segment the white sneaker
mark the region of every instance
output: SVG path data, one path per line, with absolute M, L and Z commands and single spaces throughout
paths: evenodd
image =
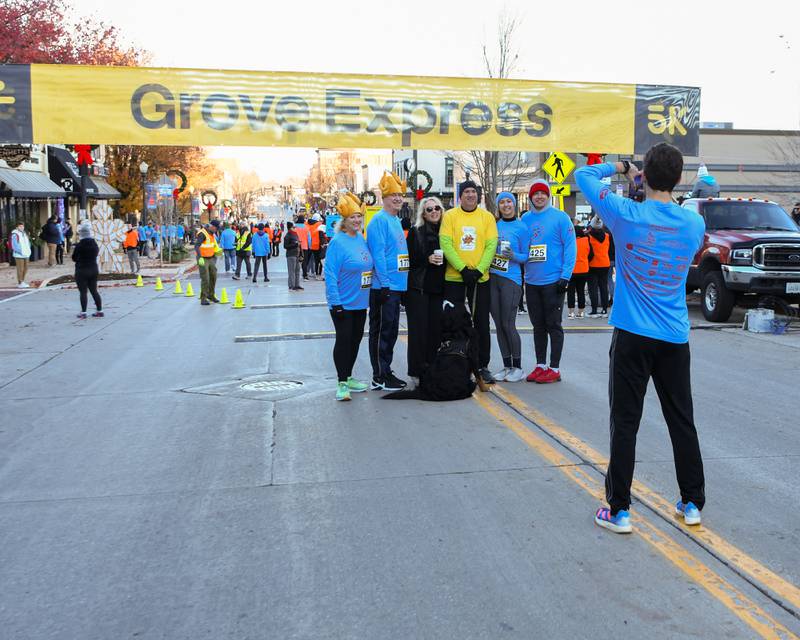
M 573 312 L 569 312 L 568 314 L 568 318 L 573 319 L 576 317 L 575 313 Z
M 492 374 L 496 381 L 502 381 L 506 380 L 506 377 L 511 370 L 511 368 L 506 367 L 499 371 L 493 374 Z
M 17 285 L 16 288 L 21 289 L 27 288 L 30 286 L 23 282 Z
M 524 371 L 520 368 L 515 368 L 511 367 L 505 377 L 505 381 L 511 383 L 518 382 L 522 381 L 525 377 Z

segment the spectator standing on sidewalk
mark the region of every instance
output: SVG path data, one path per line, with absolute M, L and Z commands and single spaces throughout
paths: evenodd
M 606 232 L 602 220 L 595 215 L 591 222 L 588 236 L 592 252 L 592 256 L 589 262 L 589 293 L 592 310 L 587 317 L 594 318 L 607 317 L 609 296 L 608 287 L 610 264 L 610 236 Z M 598 312 L 598 303 L 600 307 Z
M 73 229 L 69 219 L 66 219 L 63 226 L 65 242 L 66 242 L 66 250 L 67 252 L 71 251 L 72 242 L 73 234 Z
M 99 271 L 97 263 L 97 258 L 99 254 L 99 248 L 92 236 L 92 228 L 88 221 L 83 221 L 78 228 L 78 235 L 79 241 L 75 246 L 72 257 L 75 264 L 75 280 L 78 287 L 81 311 L 78 315 L 79 320 L 87 318 L 88 292 L 91 292 L 96 310 L 92 317 L 103 317 L 102 300 L 97 288 L 97 283 Z
M 54 266 L 56 261 L 56 250 L 59 240 L 59 231 L 57 222 L 55 216 L 51 216 L 43 226 L 39 237 L 46 243 L 47 249 L 47 261 L 48 267 Z
M 138 232 L 137 225 L 134 223 L 127 232 L 123 242 L 123 246 L 128 257 L 131 271 L 132 274 L 138 274 L 140 270 L 140 264 L 138 254 Z
M 31 242 L 29 237 L 25 230 L 23 222 L 19 221 L 11 234 L 12 254 L 16 264 L 16 270 L 18 283 L 17 288 L 29 288 L 30 285 L 26 282 L 26 277 L 31 251 Z
M 64 255 L 65 239 L 63 227 L 60 223 L 57 222 L 58 236 L 58 240 L 56 248 L 56 265 L 63 265 L 64 259 Z
M 286 230 L 283 242 L 286 253 L 288 276 L 288 288 L 291 292 L 304 289 L 300 284 L 300 280 L 302 253 L 302 249 L 300 245 L 300 241 L 294 229 L 294 224 L 291 222 L 286 222 Z
M 230 227 L 230 223 L 224 223 L 224 228 L 220 235 L 220 245 L 223 251 L 224 256 L 225 272 L 228 273 L 236 267 L 236 232 Z
M 688 525 L 699 525 L 705 500 L 703 463 L 694 419 L 690 374 L 689 321 L 685 290 L 689 264 L 704 241 L 705 223 L 700 215 L 674 203 L 672 193 L 681 178 L 684 160 L 678 149 L 664 142 L 650 148 L 645 156 L 642 174 L 646 197 L 641 203 L 618 196 L 601 180 L 619 173 L 632 181 L 640 172 L 628 161 L 581 167 L 575 174 L 576 181 L 585 197 L 614 235 L 619 256 L 616 298 L 609 323 L 615 327 L 610 350 L 609 385 L 611 443 L 605 486 L 608 508 L 599 508 L 595 514 L 595 523 L 616 533 L 629 533 L 632 529 L 629 512 L 635 460 L 635 446 L 648 384 L 652 376 L 671 440 L 680 497 L 675 506 L 676 513 Z M 658 256 L 658 264 L 654 264 L 653 256 Z

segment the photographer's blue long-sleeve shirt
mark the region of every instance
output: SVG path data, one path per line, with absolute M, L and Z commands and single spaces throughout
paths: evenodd
M 395 215 L 390 215 L 382 209 L 370 221 L 367 230 L 367 241 L 374 265 L 372 283 L 372 289 L 379 289 L 387 287 L 392 291 L 405 292 L 407 288 L 408 273 L 410 266 L 410 262 L 406 240 L 399 218 Z
M 613 326 L 638 335 L 677 344 L 688 343 L 690 327 L 688 316 L 685 287 L 689 269 L 694 256 L 702 245 L 706 224 L 700 215 L 675 204 L 652 201 L 637 202 L 617 196 L 601 179 L 616 174 L 615 166 L 606 163 L 582 167 L 575 172 L 575 179 L 582 192 L 614 236 L 616 252 L 616 286 L 610 322 Z
M 569 280 L 574 269 L 577 253 L 574 227 L 569 217 L 561 210 L 549 206 L 539 212 L 532 208 L 521 218 L 528 228 L 528 255 L 525 267 L 525 283 L 532 285 L 546 285 L 555 283 L 562 279 Z
M 346 310 L 359 310 L 366 309 L 368 305 L 373 265 L 373 261 L 366 242 L 361 234 L 350 236 L 344 230 L 336 233 L 328 245 L 324 265 L 326 296 L 329 308 L 340 305 Z
M 529 233 L 527 225 L 520 219 L 506 220 L 501 218 L 497 223 L 498 241 L 495 258 L 494 256 L 490 270 L 491 277 L 503 277 L 511 280 L 518 285 L 522 285 L 522 276 L 521 265 L 528 260 L 528 243 Z M 509 242 L 513 254 L 513 258 L 503 258 L 501 254 L 501 244 L 504 240 Z

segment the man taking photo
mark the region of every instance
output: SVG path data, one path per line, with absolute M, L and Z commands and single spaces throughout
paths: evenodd
M 606 497 L 610 508 L 599 508 L 595 515 L 595 523 L 617 533 L 628 533 L 632 530 L 629 513 L 637 434 L 649 379 L 653 378 L 671 440 L 680 495 L 675 510 L 688 526 L 701 524 L 700 514 L 705 502 L 703 464 L 694 420 L 690 376 L 689 323 L 685 289 L 689 266 L 703 241 L 705 222 L 698 214 L 674 204 L 671 193 L 682 177 L 683 159 L 679 150 L 664 142 L 651 148 L 645 156 L 642 179 L 645 189 L 645 200 L 640 203 L 616 195 L 600 180 L 618 173 L 632 180 L 640 173 L 629 161 L 584 166 L 574 173 L 576 181 L 586 198 L 615 237 L 617 278 L 615 300 L 609 323 L 615 327 L 610 350 L 609 385 L 611 445 L 606 481 Z

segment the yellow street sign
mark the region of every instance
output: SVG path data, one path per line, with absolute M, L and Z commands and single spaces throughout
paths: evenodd
M 552 192 L 554 196 L 566 197 L 571 196 L 571 185 L 567 184 L 563 184 L 565 185 L 560 185 L 553 187 Z
M 542 168 L 556 182 L 561 184 L 566 178 L 575 168 L 575 164 L 566 154 L 558 152 L 553 152 L 544 164 Z

